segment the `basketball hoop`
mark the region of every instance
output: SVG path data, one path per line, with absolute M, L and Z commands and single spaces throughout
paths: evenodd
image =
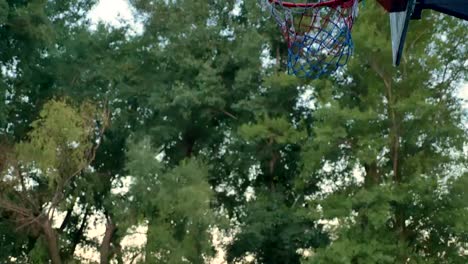
M 313 78 L 317 78 L 325 74 L 330 74 L 346 64 L 352 53 L 353 48 L 353 44 L 351 36 L 351 30 L 358 13 L 358 4 L 359 0 L 293 0 L 293 2 L 288 2 L 280 0 L 260 0 L 262 7 L 270 13 L 275 19 L 288 46 L 288 60 L 287 65 L 289 74 L 294 74 L 299 77 Z

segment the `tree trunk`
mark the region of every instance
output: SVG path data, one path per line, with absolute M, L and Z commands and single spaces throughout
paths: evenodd
M 52 262 L 52 264 L 61 264 L 62 262 L 60 255 L 60 251 L 58 243 L 57 234 L 55 230 L 53 229 L 52 224 L 50 220 L 47 216 L 44 216 L 44 218 L 42 221 L 42 227 L 45 238 L 47 243 L 47 247 L 49 252 L 49 256 Z
M 100 263 L 103 264 L 107 264 L 110 262 L 111 248 L 111 243 L 113 235 L 116 229 L 116 227 L 109 215 L 106 217 L 107 219 L 106 228 L 103 240 L 101 244 L 100 251 Z
M 186 149 L 185 152 L 185 157 L 189 157 L 188 158 L 192 157 L 194 144 L 195 144 L 195 140 L 192 136 L 187 133 L 184 140 L 185 142 Z
M 87 225 L 86 224 L 88 219 L 89 213 L 89 209 L 90 208 L 86 207 L 81 224 L 79 228 L 73 236 L 72 240 L 72 244 L 70 248 L 70 255 L 73 256 L 75 252 L 77 246 L 80 242 L 83 236 L 84 230 L 85 229 Z
M 390 143 L 389 148 L 391 157 L 393 176 L 393 181 L 396 186 L 402 183 L 402 176 L 400 172 L 401 163 L 399 163 L 400 159 L 400 138 L 401 134 L 400 121 L 401 120 L 395 108 L 399 99 L 393 93 L 392 79 L 390 77 L 386 77 L 384 74 L 380 74 L 386 88 L 386 96 L 388 103 L 388 116 L 391 123 L 389 128 L 390 130 Z M 397 232 L 399 239 L 399 243 L 406 243 L 407 241 L 406 214 L 404 209 L 401 204 L 397 204 L 395 208 L 395 231 Z M 404 253 L 398 257 L 401 263 L 405 263 L 407 260 L 407 255 Z
M 119 243 L 116 243 L 114 240 L 114 244 L 116 248 L 116 255 L 117 263 L 120 264 L 124 264 L 122 248 L 119 241 Z
M 59 229 L 59 231 L 63 231 L 67 226 L 70 220 L 73 210 L 73 205 L 72 207 L 68 209 L 65 217 Z
M 364 166 L 366 174 L 365 179 L 365 186 L 367 187 L 371 187 L 379 184 L 380 182 L 380 177 L 378 169 L 376 162 L 372 162 L 371 164 L 365 164 Z

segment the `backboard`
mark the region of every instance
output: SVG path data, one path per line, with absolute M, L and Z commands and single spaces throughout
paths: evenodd
M 390 24 L 391 32 L 392 46 L 393 64 L 397 67 L 400 63 L 401 59 L 408 29 L 410 19 L 414 9 L 415 4 L 415 0 L 409 0 L 406 6 L 406 10 L 398 12 L 390 12 Z
M 393 60 L 393 65 L 398 66 L 400 63 L 408 29 L 408 26 L 411 19 L 420 19 L 422 10 L 429 9 L 451 16 L 461 19 L 468 20 L 468 0 L 376 0 L 390 13 L 390 22 L 392 42 Z

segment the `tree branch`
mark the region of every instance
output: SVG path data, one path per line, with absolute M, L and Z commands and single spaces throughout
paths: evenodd
M 70 255 L 73 256 L 76 249 L 76 247 L 79 243 L 83 235 L 84 231 L 84 230 L 86 227 L 87 222 L 89 214 L 89 206 L 86 206 L 85 213 L 83 214 L 83 218 L 82 220 L 79 228 L 74 235 L 72 240 L 72 244 L 70 248 Z
M 58 183 L 51 202 L 51 205 L 46 215 L 50 215 L 51 213 L 60 202 L 63 198 L 63 191 L 65 187 L 70 183 L 72 179 L 85 170 L 95 159 L 97 150 L 102 142 L 102 138 L 109 124 L 110 117 L 108 109 L 106 108 L 103 114 L 102 125 L 99 131 L 97 139 L 97 143 L 91 148 L 88 159 L 79 166 L 75 172 L 70 175 L 65 180 L 60 183 Z

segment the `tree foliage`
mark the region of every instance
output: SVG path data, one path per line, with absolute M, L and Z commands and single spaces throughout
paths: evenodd
M 140 34 L 130 34 L 131 27 L 114 28 L 101 24 L 92 27 L 86 15 L 97 1 L 91 0 L 44 1 L 0 0 L 0 227 L 0 263 L 85 263 L 83 248 L 91 249 L 99 263 L 208 263 L 219 253 L 224 253 L 227 263 L 238 263 L 252 257 L 259 263 L 465 263 L 468 238 L 466 128 L 466 111 L 454 94 L 460 84 L 467 81 L 466 23 L 428 12 L 422 20 L 412 22 L 401 67 L 393 68 L 387 15 L 373 2 L 365 3 L 353 30 L 355 52 L 347 67 L 335 75 L 317 80 L 302 80 L 285 74 L 286 45 L 275 23 L 263 14 L 256 1 L 192 1 L 134 0 L 130 2 L 143 27 Z M 131 236 L 146 242 L 139 246 L 128 246 Z M 231 239 L 219 245 L 213 242 L 216 236 Z M 97 236 L 91 235 L 97 227 L 105 231 Z

